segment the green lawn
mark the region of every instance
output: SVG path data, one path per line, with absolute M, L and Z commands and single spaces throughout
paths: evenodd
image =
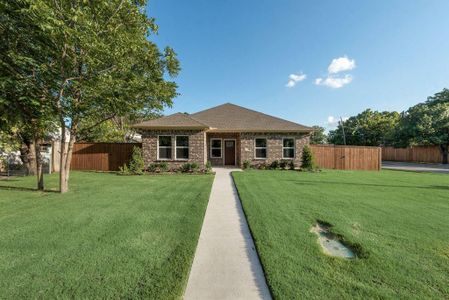
M 329 170 L 318 173 L 307 173 L 287 171 L 249 171 L 233 173 L 248 221 L 273 295 L 277 299 L 372 298 L 383 299 L 417 298 L 449 299 L 449 176 L 442 174 L 417 173 L 393 171 L 371 172 L 333 171 Z M 329 257 L 322 253 L 315 234 L 308 231 L 317 220 L 329 222 L 334 232 L 343 235 L 347 241 L 361 246 L 363 257 L 351 260 Z
M 26 189 L 34 187 L 34 177 L 13 179 L 8 181 L 0 180 L 0 298 L 34 298 L 133 299 L 140 298 L 163 299 L 180 298 L 184 290 L 200 231 L 213 179 L 213 175 L 195 176 L 182 175 L 164 176 L 120 176 L 110 174 L 71 172 L 71 191 L 64 195 L 52 192 L 37 192 Z M 57 188 L 57 176 L 52 175 L 46 178 L 48 188 Z

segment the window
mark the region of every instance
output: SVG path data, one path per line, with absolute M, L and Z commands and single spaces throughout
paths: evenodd
M 295 154 L 295 142 L 294 138 L 284 138 L 283 141 L 283 158 L 294 158 Z
M 222 140 L 220 139 L 211 139 L 211 158 L 221 158 L 222 156 Z
M 189 137 L 187 136 L 176 136 L 175 143 L 176 153 L 176 157 L 174 157 L 178 160 L 188 160 L 189 156 Z
M 255 141 L 255 158 L 258 159 L 263 159 L 267 158 L 267 139 L 265 138 L 256 138 Z
M 168 160 L 172 158 L 172 137 L 170 136 L 159 136 L 158 139 L 158 159 Z

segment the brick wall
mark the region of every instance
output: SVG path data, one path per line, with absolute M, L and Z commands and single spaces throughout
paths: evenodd
M 246 160 L 250 161 L 254 164 L 259 164 L 264 163 L 269 164 L 275 160 L 281 160 L 283 156 L 283 138 L 290 137 L 295 138 L 295 156 L 293 161 L 298 168 L 301 164 L 302 150 L 305 144 L 309 144 L 310 135 L 291 133 L 240 133 L 240 144 L 241 146 L 240 153 L 241 164 Z M 267 138 L 267 159 L 255 159 L 255 138 L 260 138 Z
M 168 163 L 170 169 L 174 169 L 178 168 L 183 164 L 187 162 L 196 162 L 202 168 L 204 168 L 206 160 L 205 151 L 205 132 L 197 130 L 148 130 L 142 132 L 142 149 L 145 165 L 147 166 L 151 163 L 164 161 Z M 157 140 L 159 135 L 168 135 L 172 136 L 172 160 L 157 160 Z M 175 154 L 175 135 L 185 135 L 189 136 L 189 160 L 174 160 Z

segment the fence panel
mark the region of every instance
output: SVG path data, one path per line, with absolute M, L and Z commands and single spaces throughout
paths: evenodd
M 320 145 L 311 145 L 311 149 L 314 155 L 316 164 L 322 168 L 346 170 L 380 170 L 381 166 L 381 149 L 378 147 L 352 146 L 321 145 Z
M 442 159 L 442 155 L 438 146 L 416 146 L 414 147 L 403 148 L 385 147 L 382 148 L 382 156 L 383 160 L 388 161 L 416 162 L 431 163 L 441 163 Z
M 134 146 L 141 147 L 141 143 L 76 143 L 74 146 L 71 165 L 71 170 L 85 170 L 108 171 L 116 171 L 127 162 L 128 164 Z

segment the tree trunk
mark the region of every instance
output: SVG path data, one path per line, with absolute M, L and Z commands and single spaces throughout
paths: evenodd
M 70 171 L 71 162 L 73 149 L 76 138 L 74 133 L 71 133 L 70 139 L 68 143 L 66 143 L 65 136 L 65 128 L 62 133 L 64 138 L 61 138 L 61 149 L 60 172 L 60 193 L 64 193 L 68 191 L 68 186 Z
M 23 163 L 26 170 L 25 171 L 27 176 L 30 175 L 35 175 L 36 167 L 35 144 L 30 141 L 23 141 L 23 142 L 20 148 L 20 157 Z
M 44 190 L 44 186 L 43 167 L 43 161 L 41 153 L 41 150 L 40 139 L 35 139 L 34 145 L 35 145 L 36 168 L 37 184 L 37 189 L 42 191 Z
M 440 146 L 440 151 L 442 155 L 442 164 L 448 164 L 448 149 L 449 145 L 447 144 L 443 144 L 441 145 Z

